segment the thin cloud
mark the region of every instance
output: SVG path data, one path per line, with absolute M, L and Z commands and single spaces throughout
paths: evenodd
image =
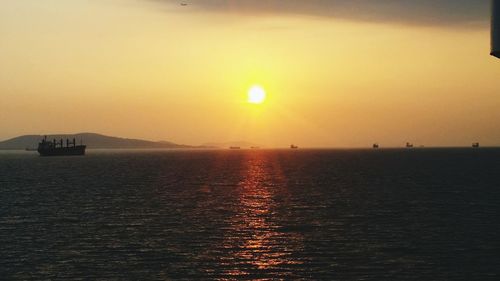
M 338 18 L 359 21 L 382 22 L 395 22 L 405 24 L 461 26 L 466 25 L 481 25 L 488 22 L 488 15 L 489 1 L 485 0 L 271 0 L 267 1 L 245 0 L 185 0 L 184 2 L 192 9 L 196 10 L 229 13 L 234 13 L 256 15 L 301 15 Z M 168 0 L 156 0 L 156 1 L 179 5 L 180 1 Z

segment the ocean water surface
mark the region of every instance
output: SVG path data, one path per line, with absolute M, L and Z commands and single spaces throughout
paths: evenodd
M 40 157 L 30 152 L 0 152 L 0 278 L 6 280 L 500 280 L 500 149 L 430 149 L 394 150 L 237 150 L 108 151 L 90 150 L 85 157 Z

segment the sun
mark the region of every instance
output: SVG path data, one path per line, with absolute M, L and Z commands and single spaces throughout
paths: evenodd
M 265 101 L 266 97 L 266 93 L 264 89 L 260 86 L 254 85 L 256 86 L 252 86 L 248 91 L 248 102 L 254 104 L 261 104 Z

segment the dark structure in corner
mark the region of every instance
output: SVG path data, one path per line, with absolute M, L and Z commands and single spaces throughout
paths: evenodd
M 492 0 L 492 9 L 491 30 L 491 55 L 500 58 L 500 0 Z
M 86 145 L 76 145 L 76 141 L 74 137 L 71 143 L 67 138 L 66 140 L 66 146 L 64 147 L 62 138 L 59 142 L 54 139 L 52 141 L 47 141 L 46 135 L 43 140 L 39 142 L 37 152 L 42 156 L 65 156 L 84 155 L 85 153 Z

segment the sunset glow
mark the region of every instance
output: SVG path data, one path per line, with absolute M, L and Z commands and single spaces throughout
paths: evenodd
M 500 124 L 488 120 L 499 120 L 500 67 L 498 61 L 489 55 L 490 36 L 486 1 L 439 1 L 432 5 L 414 1 L 388 1 L 400 14 L 375 1 L 320 1 L 280 1 L 263 4 L 259 1 L 229 1 L 227 5 L 213 0 L 193 1 L 184 6 L 175 1 L 62 1 L 54 0 L 48 4 L 33 0 L 19 1 L 9 0 L 1 3 L 0 22 L 3 46 L 0 55 L 0 140 L 26 134 L 93 132 L 140 139 L 163 140 L 192 145 L 237 139 L 274 147 L 288 146 L 291 138 L 303 147 L 364 147 L 376 141 L 386 146 L 399 146 L 409 140 L 419 144 L 444 146 L 467 145 L 476 141 L 488 146 L 500 144 Z M 446 12 L 456 5 L 465 5 L 465 14 Z

